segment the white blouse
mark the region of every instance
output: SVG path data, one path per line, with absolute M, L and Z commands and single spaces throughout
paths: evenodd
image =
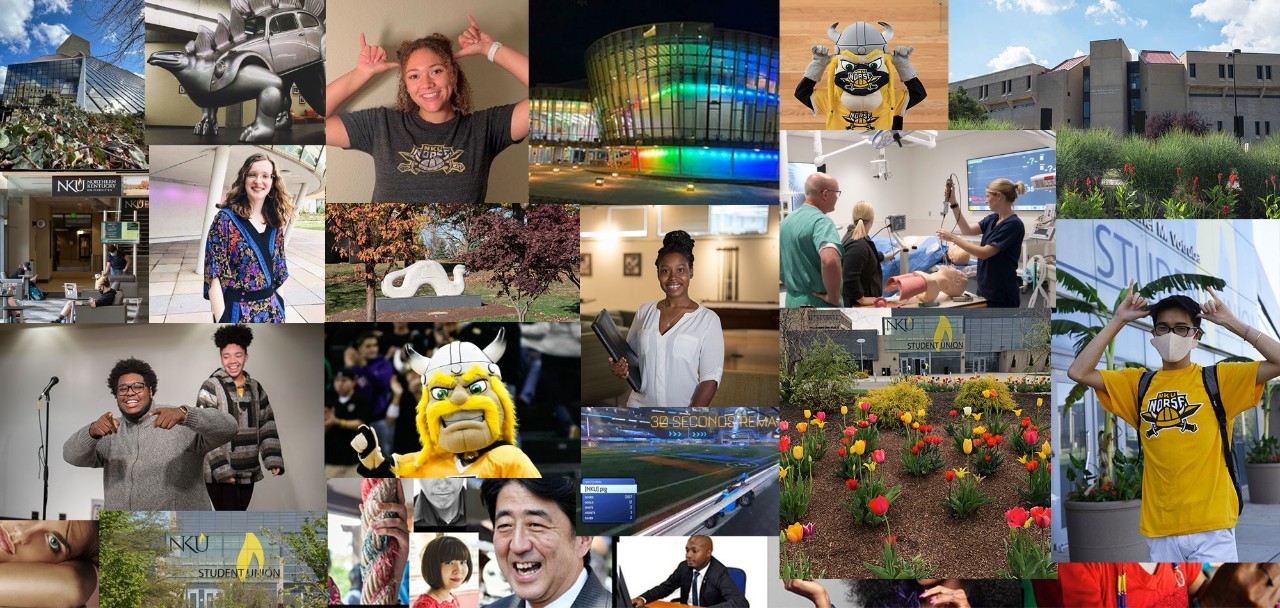
M 640 307 L 628 331 L 627 341 L 640 358 L 642 392 L 632 392 L 628 400 L 629 407 L 689 407 L 696 388 L 701 382 L 711 380 L 720 383 L 723 374 L 724 360 L 724 342 L 720 320 L 716 314 L 701 304 L 693 311 L 685 314 L 664 335 L 659 332 L 660 313 L 655 303 L 646 303 Z

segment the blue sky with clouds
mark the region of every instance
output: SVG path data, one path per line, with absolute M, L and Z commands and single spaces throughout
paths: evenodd
M 96 34 L 92 23 L 86 14 L 85 5 L 96 0 L 0 0 L 0 83 L 4 78 L 8 64 L 22 62 L 38 56 L 53 53 L 71 32 L 89 40 L 94 55 L 105 55 L 109 48 L 114 48 L 114 41 L 103 40 Z M 143 73 L 142 48 L 138 52 L 117 63 L 120 67 L 139 74 Z
M 1078 54 L 1087 54 L 1090 40 L 1122 38 L 1132 51 L 1163 50 L 1180 57 L 1186 50 L 1229 50 L 1236 47 L 1245 51 L 1280 53 L 1280 0 L 951 0 L 948 80 L 952 82 L 1028 63 L 1036 63 L 1051 67 Z

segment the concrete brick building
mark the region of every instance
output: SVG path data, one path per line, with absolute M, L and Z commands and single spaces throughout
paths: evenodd
M 1236 108 L 1243 121 L 1243 135 L 1246 140 L 1262 140 L 1280 128 L 1280 54 L 1242 52 L 1232 56 L 1220 51 L 1186 51 L 1179 57 L 1168 51 L 1141 51 L 1133 61 L 1127 44 L 1121 39 L 1091 41 L 1088 55 L 1070 58 L 1051 68 L 1029 64 L 948 84 L 951 91 L 961 88 L 987 108 L 992 118 L 1011 121 L 1023 128 L 1042 129 L 1105 127 L 1119 133 L 1144 131 L 1147 119 L 1165 112 L 1198 112 L 1215 130 L 1231 132 Z

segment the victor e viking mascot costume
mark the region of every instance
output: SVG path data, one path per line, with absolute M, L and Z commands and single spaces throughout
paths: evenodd
M 878 22 L 884 29 L 883 35 L 872 23 L 860 22 L 850 25 L 842 32 L 837 31 L 835 22 L 829 27 L 828 36 L 835 44 L 834 56 L 824 45 L 814 45 L 811 49 L 813 56 L 795 92 L 795 96 L 816 114 L 825 117 L 825 129 L 862 130 L 900 130 L 907 110 L 926 98 L 926 91 L 909 59 L 915 47 L 895 47 L 890 55 L 888 44 L 894 33 L 888 23 Z M 899 79 L 907 86 L 905 90 L 895 88 L 894 83 Z
M 515 418 L 514 403 L 503 383 L 497 361 L 506 349 L 502 332 L 484 351 L 472 343 L 456 342 L 439 347 L 430 359 L 413 351 L 411 346 L 405 346 L 412 369 L 422 375 L 424 388 L 416 419 L 422 450 L 411 454 L 394 454 L 390 461 L 381 456 L 374 431 L 369 426 L 360 426 L 360 434 L 352 442 L 360 457 L 359 473 L 367 477 L 440 478 L 445 477 L 514 478 L 542 477 L 533 463 L 515 444 Z

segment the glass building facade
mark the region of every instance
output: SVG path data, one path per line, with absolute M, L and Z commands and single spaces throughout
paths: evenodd
M 531 161 L 536 164 L 547 163 L 573 163 L 606 164 L 608 159 L 604 149 L 600 147 L 599 123 L 585 87 L 550 86 L 544 87 L 538 86 L 531 91 L 530 119 Z
M 645 174 L 751 180 L 777 180 L 778 170 L 778 50 L 777 39 L 747 32 L 718 29 L 711 23 L 677 22 L 634 27 L 609 34 L 589 46 L 586 58 L 589 99 L 599 125 L 600 140 L 611 163 Z
M 28 62 L 9 65 L 2 100 L 7 107 L 39 105 L 48 95 L 67 99 L 86 111 L 105 112 L 142 113 L 144 109 L 144 80 L 139 76 L 94 57 L 59 55 L 41 57 Z
M 308 514 L 295 512 L 175 512 L 170 514 L 170 532 L 167 540 L 170 552 L 165 564 L 167 573 L 185 584 L 185 597 L 190 608 L 205 608 L 220 594 L 224 585 L 238 581 L 249 587 L 260 587 L 273 598 L 282 588 L 286 607 L 299 605 L 304 593 L 318 593 L 314 578 L 305 565 L 294 562 L 286 551 L 282 562 L 281 548 L 273 543 L 264 530 L 279 532 L 300 531 Z

